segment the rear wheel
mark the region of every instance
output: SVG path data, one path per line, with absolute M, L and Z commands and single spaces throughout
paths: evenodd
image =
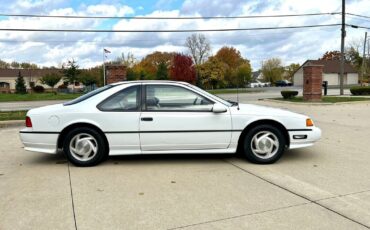
M 250 161 L 254 163 L 263 164 L 270 164 L 275 162 L 280 159 L 283 154 L 285 148 L 286 142 L 285 138 L 281 131 L 277 128 L 271 125 L 260 125 L 251 129 L 247 134 L 244 139 L 243 149 L 245 157 Z
M 107 154 L 107 148 L 101 135 L 95 130 L 90 128 L 84 127 L 74 129 L 68 133 L 64 141 L 63 146 L 63 150 L 65 154 L 70 162 L 77 166 L 92 166 L 98 164 L 106 158 Z

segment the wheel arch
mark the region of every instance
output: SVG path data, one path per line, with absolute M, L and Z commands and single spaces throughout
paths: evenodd
M 58 137 L 57 143 L 57 147 L 58 149 L 62 149 L 63 145 L 63 143 L 67 134 L 67 133 L 76 128 L 86 127 L 89 128 L 96 130 L 102 137 L 104 141 L 108 151 L 109 153 L 109 143 L 107 138 L 103 131 L 97 126 L 93 124 L 85 122 L 76 122 L 65 127 L 60 133 Z
M 244 140 L 244 138 L 249 131 L 250 130 L 255 127 L 261 125 L 267 125 L 265 124 L 271 125 L 279 129 L 283 134 L 286 141 L 286 144 L 288 148 L 290 144 L 290 140 L 288 131 L 284 125 L 280 122 L 272 119 L 260 119 L 262 120 L 257 120 L 250 123 L 244 128 L 238 140 L 238 146 L 237 148 L 239 153 L 241 150 L 242 144 Z

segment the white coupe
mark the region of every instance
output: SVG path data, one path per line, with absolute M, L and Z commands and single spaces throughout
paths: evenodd
M 110 155 L 150 154 L 217 153 L 232 153 L 240 152 L 250 161 L 256 163 L 273 163 L 279 159 L 287 147 L 291 149 L 310 146 L 321 137 L 321 132 L 309 117 L 284 110 L 248 104 L 240 104 L 224 100 L 188 83 L 168 81 L 132 81 L 111 84 L 95 90 L 67 103 L 48 106 L 29 110 L 26 119 L 26 127 L 20 131 L 20 137 L 26 150 L 54 154 L 62 149 L 70 162 L 78 166 L 92 166 L 104 161 Z

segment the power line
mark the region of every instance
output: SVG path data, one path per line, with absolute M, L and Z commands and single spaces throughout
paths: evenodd
M 196 19 L 236 19 L 259 18 L 265 18 L 288 17 L 294 17 L 311 16 L 330 15 L 341 14 L 338 12 L 326 12 L 322 13 L 316 13 L 296 14 L 292 14 L 270 15 L 255 15 L 233 16 L 206 16 L 172 17 L 165 17 L 143 16 L 97 16 L 75 15 L 49 15 L 27 14 L 8 14 L 0 13 L 0 17 L 22 17 L 43 18 L 56 18 L 79 19 L 122 19 L 137 20 L 135 19 L 142 20 L 163 20 L 161 19 L 169 20 L 173 20 Z
M 348 24 L 345 25 L 353 28 L 355 28 L 370 29 L 370 27 L 358 25 Z
M 235 28 L 213 29 L 191 29 L 175 30 L 171 29 L 165 30 L 117 30 L 95 29 L 38 29 L 26 28 L 28 29 L 20 28 L 0 28 L 0 31 L 31 32 L 67 32 L 100 33 L 164 33 L 162 32 L 169 33 L 173 33 L 196 32 L 217 32 L 240 31 L 266 30 L 290 29 L 304 28 L 327 27 L 332 27 L 342 25 L 340 24 L 322 24 L 320 25 L 312 25 L 294 26 L 272 27 L 267 27 L 245 28 Z
M 4 40 L 0 39 L 0 43 L 25 43 L 29 42 L 38 43 L 88 43 L 99 44 L 112 45 L 112 46 L 125 44 L 133 42 L 156 42 L 164 40 L 175 41 L 186 41 L 186 38 L 179 38 L 181 39 L 176 38 L 164 39 L 160 40 L 161 38 L 157 39 L 159 40 L 149 39 L 135 39 L 121 40 L 116 42 L 100 40 L 82 40 L 84 39 L 76 40 L 29 40 L 31 39 L 23 40 L 13 40 L 15 39 L 8 40 Z M 278 35 L 282 35 L 282 33 L 277 31 L 276 32 L 260 33 L 247 34 L 243 34 L 243 37 L 261 37 Z M 297 33 L 297 31 L 286 31 L 288 32 L 284 32 L 284 34 L 288 34 Z M 307 28 L 311 30 L 316 30 L 320 28 Z M 216 41 L 220 39 L 210 39 L 212 43 L 212 41 L 218 42 Z M 303 31 L 299 31 L 298 33 L 301 32 L 305 32 Z
M 370 16 L 361 15 L 359 14 L 347 13 L 345 14 L 358 17 L 370 19 Z

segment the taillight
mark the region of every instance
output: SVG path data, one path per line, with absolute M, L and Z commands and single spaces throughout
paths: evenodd
M 30 117 L 26 116 L 26 120 L 25 121 L 26 127 L 32 127 L 32 123 Z

